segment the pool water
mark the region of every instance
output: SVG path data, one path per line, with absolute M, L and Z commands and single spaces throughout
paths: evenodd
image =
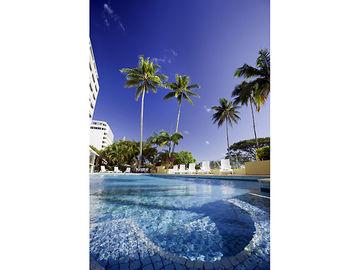
M 99 261 L 119 260 L 124 257 L 131 258 L 151 255 L 161 250 L 169 254 L 192 261 L 215 262 L 220 260 L 224 257 L 231 257 L 245 250 L 268 262 L 270 249 L 269 228 L 269 199 L 250 195 L 250 193 L 260 193 L 258 181 L 227 180 L 185 177 L 173 177 L 145 175 L 92 175 L 90 181 L 90 254 Z

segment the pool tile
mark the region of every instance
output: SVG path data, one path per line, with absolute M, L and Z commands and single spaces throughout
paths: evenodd
M 163 260 L 162 261 L 164 266 L 171 264 L 172 262 L 168 260 L 163 258 Z
M 177 263 L 174 264 L 176 270 L 186 270 L 186 267 L 184 265 Z
M 153 263 L 157 262 L 161 262 L 162 261 L 160 256 L 157 254 L 153 255 L 155 256 L 151 256 L 151 260 Z
M 129 263 L 120 263 L 119 266 L 120 270 L 128 270 L 129 268 Z
M 240 262 L 236 259 L 238 258 L 231 256 L 233 257 L 230 257 L 228 258 L 233 266 L 236 267 Z
M 220 261 L 217 261 L 213 263 L 213 266 L 215 270 L 220 270 L 225 269 L 225 268 Z
M 119 264 L 114 264 L 105 268 L 108 270 L 120 270 L 120 268 Z
M 129 269 L 132 270 L 141 269 L 141 265 L 142 266 L 140 261 L 138 260 L 134 260 L 136 261 L 131 261 L 130 264 Z
M 152 264 L 147 264 L 149 265 L 145 265 L 142 269 L 147 270 L 154 270 L 154 268 Z
M 223 257 L 220 262 L 221 262 L 221 263 L 224 267 L 226 269 L 233 269 L 233 266 L 228 258 L 224 257 Z
M 209 262 L 205 262 L 204 265 L 204 269 L 206 270 L 210 270 L 214 269 L 214 264 Z
M 194 268 L 199 269 L 203 269 L 204 263 L 201 261 L 197 261 L 199 260 L 195 261 L 194 262 Z
M 164 268 L 163 267 L 163 265 L 161 261 L 155 261 L 157 262 L 153 262 L 154 268 L 156 270 Z
M 142 264 L 145 265 L 151 264 L 152 262 L 150 257 L 141 257 L 140 259 Z
M 194 262 L 189 260 L 187 260 L 185 265 L 186 265 L 187 268 L 194 268 Z
M 165 266 L 164 269 L 165 270 L 175 270 L 175 266 L 173 264 L 169 264 Z

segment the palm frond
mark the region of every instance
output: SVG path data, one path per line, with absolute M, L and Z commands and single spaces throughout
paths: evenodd
M 164 96 L 164 98 L 162 99 L 167 100 L 173 98 L 175 96 L 175 92 L 173 91 L 172 91 L 168 93 Z
M 198 88 L 198 89 L 202 87 L 198 84 L 192 84 L 186 87 L 189 89 Z
M 244 65 L 236 70 L 234 74 L 234 77 L 240 77 L 249 78 L 261 75 L 259 70 L 258 69 L 246 64 L 244 64 Z

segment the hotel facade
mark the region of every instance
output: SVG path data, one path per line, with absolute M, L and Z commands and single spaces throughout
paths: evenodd
M 91 123 L 90 128 L 90 144 L 100 150 L 105 148 L 113 143 L 114 137 L 113 133 L 109 125 L 104 121 L 93 120 Z
M 89 84 L 90 91 L 89 98 L 89 118 L 90 122 L 92 121 L 95 107 L 97 98 L 99 91 L 99 85 L 98 80 L 99 78 L 95 61 L 95 59 L 92 47 L 91 42 L 89 42 L 90 53 L 89 68 L 90 73 Z

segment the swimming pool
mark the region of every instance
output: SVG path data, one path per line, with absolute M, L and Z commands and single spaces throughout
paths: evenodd
M 253 179 L 230 179 L 196 178 L 183 176 L 127 175 L 92 175 L 90 179 L 90 252 L 92 260 L 107 269 L 236 269 L 269 269 L 270 246 L 269 217 L 270 200 L 266 197 L 270 194 L 260 194 L 259 183 Z M 255 194 L 265 195 L 264 197 Z

